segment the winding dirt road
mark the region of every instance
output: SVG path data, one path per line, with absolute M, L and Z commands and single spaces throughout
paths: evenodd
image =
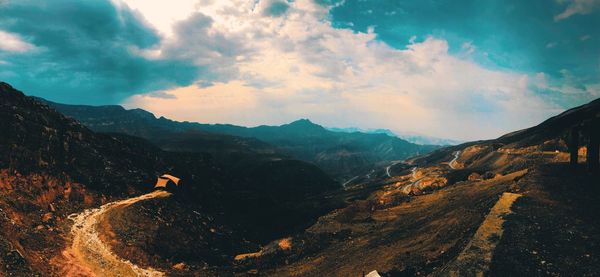
M 450 164 L 448 164 L 451 169 L 456 169 L 455 165 L 454 165 L 457 161 L 460 156 L 460 154 L 463 152 L 461 151 L 456 151 L 453 153 L 454 157 L 449 163 Z
M 392 177 L 390 173 L 390 168 L 395 165 L 401 162 L 402 161 L 393 161 L 390 165 L 386 167 L 385 172 L 386 170 L 386 174 L 388 177 Z
M 103 220 L 106 213 L 114 209 L 122 209 L 140 201 L 156 198 L 170 196 L 169 192 L 157 190 L 153 192 L 136 197 L 108 203 L 98 208 L 84 210 L 83 212 L 76 214 L 72 214 L 68 218 L 74 221 L 71 232 L 73 238 L 72 245 L 63 252 L 67 264 L 63 276 L 164 276 L 164 273 L 151 268 L 142 268 L 126 260 L 120 258 L 111 251 L 110 247 L 101 240 L 97 231 L 96 226 L 99 222 Z
M 407 195 L 412 191 L 412 188 L 418 186 L 422 180 L 417 178 L 417 173 L 418 167 L 413 167 L 411 170 L 411 178 L 412 182 L 401 187 L 400 190 L 403 193 Z

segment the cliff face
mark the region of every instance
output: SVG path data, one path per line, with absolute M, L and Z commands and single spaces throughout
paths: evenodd
M 143 184 L 151 183 L 157 173 L 165 168 L 165 161 L 160 155 L 161 150 L 148 144 L 128 143 L 128 138 L 96 134 L 74 120 L 66 117 L 34 99 L 25 96 L 5 83 L 0 83 L 0 129 L 4 131 L 0 139 L 0 168 L 7 168 L 25 174 L 36 172 L 43 172 L 62 177 L 70 177 L 92 188 L 99 189 L 108 194 L 119 193 L 143 188 Z

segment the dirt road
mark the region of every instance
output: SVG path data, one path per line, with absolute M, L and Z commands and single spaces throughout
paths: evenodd
M 88 209 L 80 213 L 70 215 L 68 218 L 74 221 L 71 231 L 73 241 L 71 247 L 63 251 L 66 261 L 64 276 L 163 276 L 165 275 L 161 272 L 151 268 L 141 268 L 126 260 L 120 258 L 111 251 L 110 247 L 101 240 L 97 231 L 96 225 L 103 220 L 106 213 L 114 209 L 122 209 L 140 201 L 156 198 L 170 196 L 169 192 L 159 190 L 136 197 L 108 203 L 98 208 Z
M 450 164 L 448 164 L 451 169 L 456 169 L 455 164 L 460 156 L 460 154 L 463 152 L 461 151 L 456 151 L 453 153 L 454 157 L 449 163 Z

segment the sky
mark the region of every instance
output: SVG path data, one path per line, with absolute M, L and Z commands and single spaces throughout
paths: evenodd
M 228 123 L 248 126 L 284 124 L 303 117 L 328 127 L 386 128 L 399 133 L 415 133 L 460 140 L 493 138 L 508 132 L 534 125 L 557 113 L 600 97 L 600 0 L 410 0 L 295 0 L 257 0 L 253 1 L 195 0 L 160 1 L 138 0 L 35 1 L 23 0 L 0 0 L 0 79 L 29 94 L 64 103 L 97 105 L 119 104 L 129 108 L 142 108 L 168 118 L 209 123 Z

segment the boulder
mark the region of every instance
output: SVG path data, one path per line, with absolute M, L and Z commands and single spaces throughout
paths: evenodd
M 478 181 L 482 179 L 480 174 L 476 173 L 478 172 L 475 172 L 471 173 L 468 177 L 468 181 Z
M 184 270 L 186 268 L 186 264 L 182 262 L 181 262 L 179 263 L 178 263 L 172 266 L 173 269 L 178 270 Z
M 54 217 L 53 213 L 49 212 L 47 213 L 45 213 L 42 217 L 42 219 L 41 217 L 43 223 L 50 223 L 54 218 Z

